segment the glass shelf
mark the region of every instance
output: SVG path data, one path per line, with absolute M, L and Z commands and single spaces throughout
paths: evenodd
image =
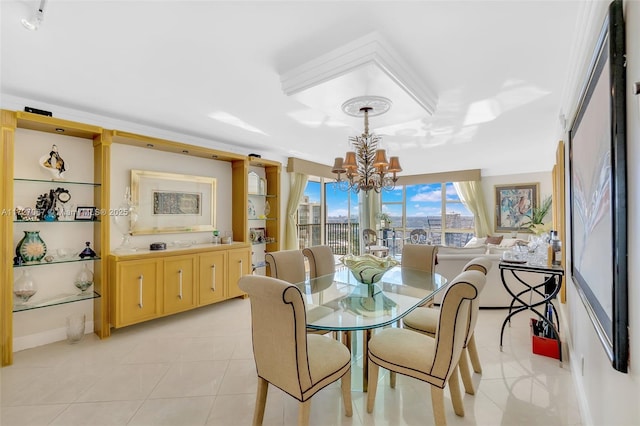
M 73 294 L 61 294 L 40 300 L 31 301 L 20 304 L 14 304 L 13 309 L 13 313 L 17 312 L 36 309 L 46 307 L 64 304 L 93 299 L 101 297 L 96 291 L 86 291 L 85 293 Z
M 76 223 L 74 224 L 83 223 L 98 223 L 101 221 L 99 220 L 67 220 L 69 221 L 61 220 L 51 221 L 39 220 L 35 221 L 23 220 L 15 220 L 12 222 L 17 223 Z
M 65 180 L 43 179 L 14 178 L 14 182 L 23 182 L 46 183 L 53 183 L 59 185 L 69 184 L 76 185 L 81 185 L 97 187 L 101 186 L 101 183 L 87 182 L 69 181 Z
M 88 257 L 83 259 L 75 257 L 71 258 L 55 259 L 51 262 L 41 261 L 37 263 L 26 263 L 19 265 L 13 265 L 14 268 L 30 267 L 35 266 L 51 265 L 56 264 L 66 263 L 81 262 L 95 261 L 101 259 L 98 255 L 92 258 Z

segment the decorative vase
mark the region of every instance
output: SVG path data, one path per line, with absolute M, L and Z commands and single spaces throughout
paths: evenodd
M 83 293 L 93 284 L 93 274 L 86 263 L 76 277 L 74 281 L 75 286 Z
M 45 257 L 47 250 L 46 244 L 42 239 L 39 234 L 40 231 L 24 231 L 25 236 L 21 239 L 16 248 L 16 256 L 22 259 L 22 261 L 28 264 L 31 263 L 36 263 L 40 261 Z
M 37 285 L 35 281 L 30 274 L 28 268 L 24 270 L 24 271 L 21 277 L 17 279 L 14 283 L 13 291 L 15 296 L 23 303 L 27 302 L 37 291 Z

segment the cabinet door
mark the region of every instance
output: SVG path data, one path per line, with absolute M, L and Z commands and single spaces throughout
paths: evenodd
M 158 280 L 160 277 L 158 262 L 154 260 L 147 261 L 133 261 L 119 262 L 117 266 L 116 300 L 116 327 L 137 323 L 157 317 L 160 313 L 159 306 Z
M 240 290 L 238 286 L 238 281 L 241 277 L 250 273 L 251 263 L 251 253 L 249 248 L 244 249 L 239 249 L 229 250 L 228 259 L 228 288 L 227 297 L 230 298 L 246 295 Z
M 217 251 L 204 254 L 198 256 L 199 271 L 198 275 L 199 279 L 199 305 L 204 305 L 225 299 L 225 286 L 227 254 L 225 251 Z
M 163 289 L 164 303 L 164 313 L 172 313 L 190 309 L 195 307 L 195 256 L 181 256 L 164 259 L 164 285 Z

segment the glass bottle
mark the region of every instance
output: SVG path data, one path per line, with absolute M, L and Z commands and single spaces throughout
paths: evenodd
M 21 303 L 27 302 L 37 291 L 37 285 L 35 281 L 31 275 L 28 268 L 24 270 L 24 271 L 21 277 L 15 280 L 13 290 L 15 296 L 19 299 Z
M 562 258 L 562 244 L 559 239 L 557 231 L 551 231 L 551 240 L 550 244 L 552 257 L 551 262 L 551 266 L 560 266 Z

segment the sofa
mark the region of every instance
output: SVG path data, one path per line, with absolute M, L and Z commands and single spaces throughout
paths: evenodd
M 484 290 L 480 295 L 480 308 L 509 308 L 512 298 L 510 294 L 505 289 L 501 279 L 499 265 L 503 252 L 510 249 L 518 240 L 514 242 L 508 241 L 501 245 L 483 244 L 468 245 L 462 248 L 450 247 L 442 246 L 438 247 L 437 262 L 435 271 L 444 276 L 450 281 L 462 272 L 463 267 L 471 260 L 477 257 L 483 256 L 492 260 L 492 267 L 488 273 Z M 436 305 L 440 303 L 443 293 L 442 292 L 434 298 Z M 540 278 L 539 274 L 535 274 L 531 278 L 532 282 L 538 282 Z M 520 274 L 524 278 L 531 273 L 524 272 Z M 510 288 L 518 288 L 519 284 L 516 284 Z M 507 280 L 513 280 L 508 273 Z

